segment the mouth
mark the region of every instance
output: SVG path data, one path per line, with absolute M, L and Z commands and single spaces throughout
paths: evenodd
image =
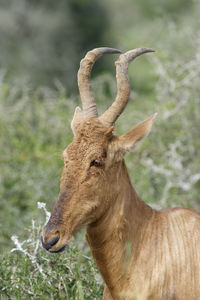
M 51 253 L 60 253 L 64 251 L 66 247 L 67 246 L 64 246 L 62 247 L 58 250 L 53 251 L 49 250 L 47 250 Z
M 59 239 L 58 236 L 53 237 L 51 240 L 45 243 L 43 240 L 43 238 L 41 235 L 40 240 L 44 249 L 46 249 L 48 252 L 53 253 L 59 253 L 64 251 L 66 247 L 66 243 L 63 247 L 62 245 L 59 249 L 59 246 L 56 247 L 56 245 Z M 55 249 L 56 248 L 58 249 Z

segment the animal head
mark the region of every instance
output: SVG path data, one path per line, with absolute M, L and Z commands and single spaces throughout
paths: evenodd
M 127 73 L 128 71 L 128 64 L 135 58 L 143 53 L 152 52 L 152 49 L 140 48 L 121 54 L 116 63 L 117 93 L 116 99 L 110 107 L 100 116 L 98 116 L 97 109 L 91 90 L 89 77 L 92 67 L 97 59 L 105 53 L 119 53 L 119 50 L 108 48 L 98 48 L 88 52 L 81 62 L 78 74 L 78 82 L 80 94 L 82 102 L 82 110 L 77 106 L 71 125 L 74 136 L 72 143 L 64 150 L 63 154 L 64 166 L 60 183 L 60 193 L 56 202 L 50 218 L 43 230 L 41 239 L 43 247 L 51 252 L 58 252 L 62 251 L 77 229 L 84 225 L 92 224 L 101 218 L 105 212 L 115 199 L 122 184 L 119 177 L 124 155 L 132 150 L 138 142 L 148 134 L 155 118 L 156 114 L 139 124 L 123 135 L 118 137 L 113 134 L 114 124 L 117 119 L 124 109 L 129 99 L 130 87 Z

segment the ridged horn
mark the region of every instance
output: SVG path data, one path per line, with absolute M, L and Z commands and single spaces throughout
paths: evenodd
M 132 50 L 120 55 L 119 59 L 115 62 L 116 68 L 117 91 L 117 95 L 114 102 L 113 103 L 99 118 L 104 125 L 109 126 L 113 125 L 117 119 L 123 111 L 127 104 L 129 99 L 130 93 L 130 86 L 128 76 L 128 67 L 129 63 L 137 57 L 145 53 L 152 52 L 154 52 L 154 50 L 149 48 L 137 48 L 133 50 Z
M 121 51 L 113 48 L 102 47 L 100 48 L 96 48 L 88 52 L 87 52 L 86 56 L 82 59 L 80 63 L 80 67 L 78 73 L 78 84 L 82 105 L 84 118 L 88 117 L 89 118 L 97 117 L 98 116 L 97 107 L 94 101 L 94 99 L 91 88 L 90 81 L 90 74 L 93 66 L 97 59 L 101 57 L 104 54 L 121 53 Z

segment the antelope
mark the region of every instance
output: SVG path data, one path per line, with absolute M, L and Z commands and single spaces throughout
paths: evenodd
M 148 48 L 137 48 L 120 55 L 116 63 L 117 96 L 114 103 L 99 117 L 92 92 L 90 82 L 90 74 L 95 61 L 106 53 L 122 53 L 118 50 L 111 48 L 97 48 L 88 52 L 81 61 L 78 73 L 78 83 L 82 105 L 82 111 L 78 106 L 75 111 L 71 126 L 74 136 L 73 141 L 63 152 L 64 167 L 60 183 L 60 193 L 53 209 L 50 219 L 44 227 L 41 238 L 42 246 L 51 253 L 56 253 L 62 251 L 72 238 L 74 233 L 82 226 L 86 226 L 86 238 L 91 250 L 94 259 L 105 283 L 103 300 L 122 300 L 126 299 L 143 300 L 200 300 L 200 212 L 192 209 L 179 207 L 162 210 L 155 210 L 142 201 L 133 187 L 124 160 L 124 156 L 134 149 L 135 145 L 149 133 L 156 117 L 156 113 L 121 136 L 117 136 L 113 134 L 115 122 L 123 111 L 129 99 L 130 87 L 128 76 L 128 66 L 131 61 L 143 53 L 154 52 Z

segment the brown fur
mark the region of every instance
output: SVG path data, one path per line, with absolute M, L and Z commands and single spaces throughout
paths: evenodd
M 139 198 L 131 184 L 123 158 L 124 154 L 132 149 L 136 143 L 148 133 L 155 117 L 152 117 L 137 126 L 121 137 L 116 137 L 112 135 L 113 128 L 104 126 L 98 119 L 94 118 L 83 121 L 77 129 L 73 142 L 64 150 L 63 157 L 65 166 L 62 174 L 60 186 L 60 194 L 56 203 L 49 221 L 43 231 L 43 242 L 47 242 L 55 235 L 59 236 L 59 241 L 48 251 L 57 251 L 69 242 L 75 231 L 83 225 L 87 226 L 87 240 L 98 268 L 105 282 L 104 300 L 118 299 L 149 300 L 200 300 L 200 213 L 191 209 L 179 208 L 157 211 L 148 206 Z M 95 160 L 101 162 L 100 166 L 89 166 Z

